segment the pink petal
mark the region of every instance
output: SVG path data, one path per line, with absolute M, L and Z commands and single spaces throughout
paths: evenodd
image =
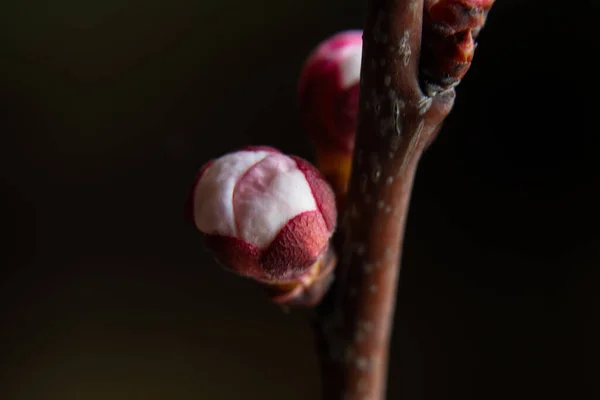
M 311 189 L 303 172 L 299 170 L 294 160 L 288 156 L 280 154 L 271 154 L 248 170 L 239 180 L 233 195 L 233 206 L 237 228 L 236 236 L 261 249 L 268 247 L 283 226 L 291 219 L 303 212 L 317 210 L 317 205 Z
M 309 162 L 299 157 L 291 156 L 291 157 L 296 163 L 298 167 L 304 174 L 310 186 L 318 208 L 322 215 L 327 228 L 331 234 L 335 229 L 337 218 L 337 212 L 334 192 L 329 184 L 318 170 Z

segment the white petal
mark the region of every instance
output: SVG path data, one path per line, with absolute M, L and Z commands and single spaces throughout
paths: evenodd
M 216 234 L 237 237 L 237 232 L 232 205 L 234 188 L 240 177 L 254 165 L 272 153 L 264 151 L 238 151 L 219 158 L 206 170 L 196 186 L 194 193 L 194 216 L 196 225 L 200 231 L 209 234 Z
M 272 154 L 250 169 L 238 186 L 234 195 L 234 206 L 239 229 L 239 237 L 262 249 L 266 248 L 290 219 L 304 212 L 316 210 L 317 206 L 311 189 L 303 172 L 298 169 L 294 160 L 284 155 L 278 154 Z
M 357 43 L 346 46 L 340 50 L 339 59 L 340 76 L 341 84 L 343 89 L 349 88 L 359 82 L 361 65 L 362 51 L 362 41 Z

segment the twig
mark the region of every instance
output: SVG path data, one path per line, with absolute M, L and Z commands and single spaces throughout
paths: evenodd
M 370 0 L 363 38 L 363 51 L 357 135 L 348 195 L 335 246 L 340 259 L 333 287 L 316 312 L 315 322 L 320 353 L 322 357 L 324 400 L 383 400 L 385 396 L 389 345 L 394 310 L 403 236 L 413 181 L 420 157 L 439 129 L 452 107 L 455 95 L 453 88 L 468 68 L 474 47 L 456 40 L 457 30 L 442 32 L 438 29 L 428 29 L 431 45 L 424 66 L 420 57 L 423 20 L 423 14 L 439 2 L 429 0 L 425 11 L 423 0 Z M 478 7 L 482 0 L 440 1 L 452 11 Z M 461 75 L 451 80 L 453 71 L 442 61 L 455 58 L 468 64 L 454 69 Z M 452 44 L 472 53 L 470 57 L 456 57 Z M 471 26 L 461 26 L 460 38 L 465 39 L 465 28 L 471 41 Z M 420 71 L 428 71 L 427 81 L 420 81 Z M 428 24 L 444 25 L 447 21 L 432 21 L 429 17 Z M 493 1 L 487 1 L 486 14 Z

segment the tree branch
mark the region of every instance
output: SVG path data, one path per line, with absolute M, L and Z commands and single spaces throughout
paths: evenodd
M 420 157 L 439 129 L 452 107 L 455 95 L 453 88 L 467 70 L 462 67 L 456 80 L 433 81 L 436 77 L 448 78 L 446 55 L 454 56 L 456 52 L 448 51 L 452 43 L 463 48 L 464 44 L 442 33 L 428 34 L 436 40 L 427 51 L 437 56 L 428 57 L 421 63 L 420 52 L 424 10 L 424 0 L 370 0 L 363 36 L 363 51 L 357 135 L 348 195 L 339 233 L 334 242 L 340 261 L 332 289 L 317 310 L 315 319 L 319 349 L 322 358 L 324 399 L 364 400 L 383 400 L 385 396 L 389 347 L 404 230 L 413 182 Z M 427 95 L 422 92 L 419 77 L 422 70 L 428 70 Z M 482 0 L 445 1 L 453 6 L 471 1 L 479 4 Z M 426 1 L 428 7 L 439 3 L 435 1 Z M 446 50 L 436 52 L 441 45 Z M 428 21 L 437 18 L 428 15 Z

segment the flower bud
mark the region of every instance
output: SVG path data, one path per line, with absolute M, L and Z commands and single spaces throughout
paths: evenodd
M 329 240 L 334 230 L 337 216 L 334 195 L 330 187 L 318 171 L 308 162 L 300 158 L 286 155 L 270 147 L 249 147 L 223 156 L 207 163 L 200 171 L 193 189 L 191 199 L 192 214 L 195 225 L 203 233 L 206 245 L 225 267 L 241 275 L 271 284 L 301 280 L 306 276 L 316 274 L 310 267 L 327 251 Z
M 315 141 L 326 141 L 327 146 L 339 147 L 351 153 L 353 149 L 357 117 L 360 73 L 362 52 L 362 30 L 351 30 L 338 33 L 320 43 L 306 60 L 301 72 L 298 85 L 298 95 L 302 116 L 308 132 Z
M 426 0 L 424 4 L 423 29 L 423 43 L 427 43 L 427 46 L 423 46 L 421 53 L 421 76 L 425 92 L 429 96 L 435 96 L 438 92 L 453 88 L 460 82 L 470 67 L 474 54 L 476 45 L 475 40 L 485 23 L 487 15 L 495 0 Z
M 335 34 L 319 44 L 306 60 L 300 75 L 298 85 L 298 99 L 303 122 L 307 132 L 316 147 L 317 165 L 334 187 L 338 200 L 342 200 L 347 188 L 354 146 L 357 121 L 362 51 L 362 30 L 350 30 Z

